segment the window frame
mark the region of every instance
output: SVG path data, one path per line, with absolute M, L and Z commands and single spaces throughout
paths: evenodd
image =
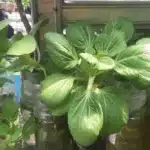
M 89 1 L 82 1 L 84 0 L 78 1 L 74 1 L 76 0 L 69 2 L 70 1 L 68 0 L 65 1 L 69 1 L 67 2 L 64 1 L 66 0 L 63 0 L 63 4 L 72 5 L 90 5 L 88 4 L 93 5 L 97 4 L 102 5 L 119 5 L 117 4 L 122 5 L 129 5 L 127 6 L 132 5 L 137 5 L 146 4 L 150 4 L 150 1 L 146 0 L 148 1 L 133 1 L 135 2 L 131 1 L 112 1 L 114 0 L 108 1 L 93 1 L 95 0 L 91 1 L 93 0 Z
M 118 17 L 122 16 L 126 17 L 130 19 L 134 22 L 136 29 L 143 30 L 147 31 L 148 29 L 150 32 L 150 16 L 149 18 L 150 10 L 150 1 L 146 1 L 138 2 L 137 1 L 133 2 L 126 1 L 126 2 L 119 1 L 115 2 L 111 1 L 104 2 L 100 1 L 91 1 L 81 2 L 65 3 L 64 1 L 60 0 L 56 0 L 56 6 L 57 10 L 56 17 L 56 25 L 57 31 L 61 32 L 63 27 L 67 25 L 68 23 L 72 23 L 76 21 L 86 21 L 96 26 L 98 25 L 103 26 L 107 21 L 115 19 Z

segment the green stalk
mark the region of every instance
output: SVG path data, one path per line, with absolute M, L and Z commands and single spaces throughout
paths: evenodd
M 95 78 L 95 76 L 93 77 L 94 76 L 90 77 L 89 78 L 87 86 L 87 91 L 86 89 L 87 93 L 91 93 L 90 92 L 93 86 Z

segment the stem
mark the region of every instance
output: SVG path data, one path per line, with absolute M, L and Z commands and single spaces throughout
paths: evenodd
M 19 11 L 20 17 L 26 29 L 27 33 L 29 33 L 31 29 L 31 27 L 29 23 L 23 8 L 22 1 L 23 0 L 15 0 L 15 1 L 17 5 L 18 11 Z
M 95 77 L 96 76 L 92 77 L 94 76 L 90 77 L 89 78 L 87 88 L 87 92 L 89 92 L 92 88 L 94 83 Z

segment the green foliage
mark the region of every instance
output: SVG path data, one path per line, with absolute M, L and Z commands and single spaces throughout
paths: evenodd
M 94 43 L 96 37 L 94 33 L 94 32 L 90 26 L 82 24 L 77 24 L 75 25 L 70 25 L 67 27 L 66 34 L 67 38 L 74 47 L 79 48 L 77 49 L 81 51 L 84 50 L 85 52 L 94 53 L 95 53 L 95 50 L 93 49 Z
M 79 144 L 83 146 L 88 146 L 92 144 L 96 140 L 99 135 L 99 131 L 102 129 L 103 123 L 103 114 L 101 105 L 99 102 L 97 93 L 96 93 L 92 91 L 87 92 L 85 91 L 85 87 L 83 87 L 79 89 L 78 90 L 72 99 L 72 104 L 68 112 L 68 123 L 70 131 L 73 137 L 78 143 Z
M 117 55 L 121 51 L 125 50 L 127 46 L 126 47 L 126 43 L 124 39 L 123 33 L 119 31 L 115 30 L 114 30 L 109 34 L 103 33 L 97 36 L 97 38 L 95 44 L 95 48 L 97 52 L 98 55 L 103 55 L 101 54 L 106 55 L 112 57 Z
M 22 130 L 23 139 L 26 140 L 27 140 L 31 137 L 29 136 L 33 134 L 36 132 L 37 126 L 36 121 L 34 117 L 35 116 L 31 116 L 25 123 Z
M 11 55 L 18 56 L 22 55 L 29 54 L 35 51 L 36 47 L 36 42 L 34 38 L 30 35 L 26 35 L 28 36 L 24 36 L 21 40 L 17 41 L 11 46 L 7 52 L 7 55 Z
M 29 118 L 22 127 L 20 124 L 19 119 L 19 113 L 20 105 L 16 103 L 14 99 L 13 100 L 13 96 L 12 98 L 6 99 L 2 107 L 2 114 L 0 118 L 0 138 L 1 138 L 5 139 L 0 143 L 0 147 L 4 147 L 3 148 L 2 150 L 9 147 L 14 147 L 16 143 L 23 139 L 24 140 L 28 140 L 30 137 L 30 135 L 34 134 L 38 127 L 35 121 L 35 118 L 33 117 Z
M 9 21 L 7 20 L 3 20 L 5 21 L 1 21 L 0 24 L 0 42 L 1 40 L 0 48 L 1 52 L 0 50 L 0 57 L 3 57 L 8 49 L 9 47 L 9 42 L 7 38 L 8 28 Z
M 46 78 L 47 79 L 43 81 L 41 85 L 41 99 L 49 106 L 53 108 L 54 108 L 62 103 L 66 98 L 70 92 L 73 86 L 74 81 L 74 77 L 70 76 L 66 76 L 62 74 L 54 74 L 50 76 Z M 59 94 L 58 92 L 59 89 Z
M 108 87 L 101 89 L 97 89 L 97 91 L 99 98 L 100 103 L 102 107 L 104 118 L 104 122 L 102 132 L 102 134 L 107 135 L 111 133 L 117 133 L 121 128 L 127 124 L 128 120 L 128 106 L 126 102 L 126 100 L 130 98 L 131 97 L 127 97 L 128 94 L 123 90 L 122 92 L 121 89 L 117 88 L 109 87 Z
M 9 99 L 4 101 L 6 102 L 4 103 L 2 108 L 3 110 L 2 109 L 3 113 L 3 118 L 8 121 L 14 121 L 18 118 L 16 118 L 18 115 L 19 104 L 18 106 L 15 101 L 11 99 Z
M 120 89 L 120 85 L 125 85 L 128 80 L 133 83 L 141 86 L 147 88 L 150 86 L 150 54 L 148 50 L 149 48 L 149 39 L 142 39 L 132 46 L 127 46 L 126 42 L 130 40 L 134 33 L 134 28 L 132 23 L 130 20 L 123 18 L 119 18 L 119 19 L 108 22 L 101 33 L 95 33 L 89 25 L 77 24 L 68 25 L 66 37 L 61 34 L 53 32 L 49 32 L 45 34 L 46 49 L 50 57 L 48 58 L 54 63 L 50 64 L 50 68 L 59 67 L 55 70 L 50 70 L 48 76 L 45 76 L 45 80 L 41 84 L 41 93 L 40 93 L 42 101 L 48 106 L 50 113 L 54 116 L 61 116 L 67 114 L 68 118 L 68 124 L 70 132 L 76 142 L 82 146 L 88 146 L 94 143 L 99 136 L 106 136 L 110 134 L 118 132 L 127 124 L 129 113 L 127 104 L 130 98 L 124 89 Z M 6 50 L 4 47 L 3 55 L 17 58 L 5 69 L 14 70 L 22 70 L 34 68 L 40 68 L 45 71 L 43 67 L 29 56 L 36 48 L 36 43 L 34 39 L 31 35 L 37 31 L 35 28 L 30 35 L 11 41 Z M 13 145 L 15 141 L 24 136 L 25 140 L 28 136 L 23 133 L 33 133 L 36 126 L 34 118 L 30 118 L 25 125 L 23 129 L 14 130 L 11 132 L 13 139 L 9 139 L 9 143 Z M 5 105 L 5 115 L 6 120 L 12 123 L 16 115 L 17 108 L 14 104 L 14 110 L 10 109 L 12 113 L 7 112 L 10 104 Z M 14 124 L 13 128 L 17 126 Z
M 104 32 L 108 34 L 110 33 L 115 29 L 119 30 L 119 31 L 123 32 L 124 36 L 125 36 L 125 40 L 127 41 L 131 40 L 132 36 L 133 38 L 134 30 L 135 30 L 131 21 L 132 20 L 127 19 L 129 18 L 120 17 L 119 19 L 111 21 L 107 23 L 104 29 Z
M 104 57 L 96 57 L 88 53 L 80 53 L 81 59 L 82 57 L 82 63 L 83 61 L 84 65 L 82 65 L 83 69 L 91 76 L 98 74 L 99 74 L 103 71 L 105 71 L 113 69 L 115 66 L 115 62 L 111 58 L 106 56 Z
M 44 73 L 45 75 L 45 69 L 35 60 L 31 58 L 30 54 L 34 52 L 36 50 L 37 46 L 36 41 L 34 37 L 41 26 L 45 25 L 46 22 L 47 24 L 47 20 L 42 20 L 36 24 L 35 25 L 31 30 L 29 35 L 23 36 L 23 35 L 19 33 L 15 35 L 14 35 L 9 41 L 7 37 L 8 27 L 7 29 L 9 22 L 6 20 L 0 22 L 0 38 L 1 42 L 0 47 L 1 51 L 0 52 L 0 67 L 1 73 L 3 73 L 7 71 L 15 72 L 25 70 L 31 70 L 35 68 L 42 70 Z M 9 63 L 5 58 L 9 56 Z M 5 61 L 5 66 L 4 64 Z
M 9 125 L 1 122 L 0 125 L 0 137 L 2 137 L 7 136 L 10 131 L 10 129 Z
M 132 46 L 127 46 L 127 42 L 131 39 L 134 33 L 134 27 L 131 21 L 125 18 L 117 18 L 119 19 L 108 22 L 101 33 L 96 34 L 90 26 L 78 23 L 76 24 L 69 25 L 66 30 L 66 37 L 61 34 L 52 32 L 46 33 L 45 38 L 46 47 L 51 59 L 56 67 L 58 67 L 56 75 L 52 69 L 49 76 L 45 78 L 41 85 L 42 87 L 41 94 L 43 102 L 47 104 L 51 114 L 55 116 L 60 116 L 68 114 L 68 124 L 70 132 L 76 142 L 82 146 L 88 146 L 94 143 L 99 136 L 106 136 L 110 134 L 118 132 L 127 124 L 129 115 L 128 108 L 128 103 L 130 98 L 130 90 L 128 93 L 119 86 L 125 87 L 126 82 L 134 83 L 134 85 L 138 84 L 147 88 L 150 86 L 150 58 L 150 54 L 146 48 L 149 49 L 150 41 L 149 39 L 142 39 Z
M 59 67 L 63 69 L 69 69 L 73 68 L 78 64 L 78 60 L 77 55 L 74 48 L 73 47 L 66 39 L 64 36 L 57 33 L 47 33 L 45 36 L 45 40 L 47 44 L 46 46 L 47 50 L 50 55 L 52 59 L 57 65 Z
M 6 72 L 16 72 L 28 69 L 38 68 L 45 72 L 44 68 L 35 60 L 31 58 L 30 54 L 34 52 L 37 46 L 34 36 L 37 32 L 39 27 L 42 25 L 43 21 L 40 22 L 31 30 L 30 35 L 24 36 L 20 33 L 15 35 L 10 39 L 7 38 L 8 28 L 8 24 L 10 23 L 6 20 L 7 21 L 1 21 L 0 24 L 0 42 L 1 40 L 0 49 L 0 73 L 3 74 Z M 19 115 L 20 105 L 16 103 L 16 101 L 14 97 L 10 97 L 6 99 L 5 99 L 3 104 L 2 107 L 2 113 L 0 117 L 0 139 L 2 139 L 0 142 L 0 149 L 3 150 L 9 147 L 12 147 L 21 140 L 23 139 L 27 139 L 29 138 L 31 134 L 35 133 L 36 128 L 37 130 L 37 125 L 35 121 L 35 118 L 29 118 L 29 120 L 25 123 L 23 127 L 21 125 L 20 127 L 19 119 Z M 1 87 L 7 82 L 13 82 L 8 79 L 4 77 L 0 77 L 0 87 Z

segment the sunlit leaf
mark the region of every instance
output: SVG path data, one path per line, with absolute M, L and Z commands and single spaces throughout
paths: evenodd
M 56 108 L 55 107 L 60 105 L 67 97 L 71 91 L 71 90 L 73 86 L 74 81 L 74 77 L 61 74 L 54 74 L 52 75 L 47 77 L 41 84 L 41 98 L 43 102 L 47 104 L 50 108 L 52 107 Z
M 128 120 L 128 111 L 127 98 L 126 91 L 121 91 L 123 90 L 109 87 L 107 88 L 108 87 L 101 89 L 96 89 L 96 91 L 95 91 L 98 95 L 99 96 L 98 98 L 100 103 L 102 107 L 104 118 L 104 123 L 102 131 L 103 136 L 104 135 L 109 135 L 115 133 L 117 133 L 127 124 Z
M 13 38 L 10 39 L 11 43 L 12 44 L 13 44 L 17 41 L 21 40 L 23 38 L 23 34 L 19 32 L 20 33 L 18 33 L 11 37 Z
M 97 139 L 102 128 L 103 124 L 103 114 L 102 109 L 96 94 L 91 91 L 90 95 L 86 93 L 84 87 L 83 88 L 78 90 L 78 91 L 73 98 L 73 101 L 71 106 L 68 112 L 68 121 L 69 129 L 75 141 L 82 146 L 88 146 L 94 143 Z
M 123 17 L 119 17 L 118 19 L 110 21 L 107 23 L 104 29 L 104 32 L 109 34 L 110 33 L 115 29 L 116 29 L 123 32 L 125 36 L 127 42 L 128 41 L 132 38 L 132 37 L 134 33 L 134 27 L 132 21 L 127 18 Z
M 99 55 L 103 54 L 109 56 L 112 56 L 110 57 L 115 56 L 122 51 L 127 47 L 126 44 L 123 33 L 119 31 L 115 30 L 114 30 L 109 34 L 103 33 L 99 35 L 98 36 L 95 43 L 95 48 L 97 52 L 98 56 Z
M 123 51 L 117 56 L 116 61 L 117 61 L 116 64 L 116 69 L 115 67 L 116 72 L 117 72 L 122 75 L 131 78 L 129 77 L 134 78 L 138 76 L 140 76 L 138 75 L 142 73 L 141 72 L 145 70 L 145 71 L 149 71 L 147 70 L 150 69 L 150 64 L 149 60 L 145 57 L 143 49 L 143 46 L 139 45 L 134 45 L 136 46 L 132 46 L 128 47 L 125 51 Z
M 74 48 L 73 48 L 63 35 L 56 33 L 50 32 L 46 34 L 45 37 L 47 50 L 55 64 L 62 69 L 71 69 L 75 67 L 78 63 L 78 58 Z
M 36 47 L 36 42 L 34 38 L 35 37 L 29 36 L 31 35 L 27 35 L 25 36 L 20 40 L 15 42 L 9 49 L 7 53 L 7 55 L 13 55 L 18 56 L 22 55 L 29 54 L 35 51 Z
M 70 42 L 71 44 L 77 48 L 82 51 L 84 51 L 88 53 L 93 53 L 91 54 L 95 53 L 95 50 L 93 49 L 95 38 L 96 37 L 94 32 L 92 28 L 88 25 L 84 24 L 80 24 L 76 23 L 77 24 L 72 24 L 68 25 L 68 26 L 66 30 L 66 34 L 67 38 Z
M 94 74 L 94 71 L 97 75 L 99 71 L 105 71 L 113 69 L 115 66 L 115 62 L 109 57 L 103 57 L 97 58 L 94 56 L 88 53 L 80 53 L 81 58 L 88 63 L 87 64 L 86 66 L 87 66 L 85 69 L 85 62 L 83 68 L 87 71 L 88 71 L 89 74 Z

